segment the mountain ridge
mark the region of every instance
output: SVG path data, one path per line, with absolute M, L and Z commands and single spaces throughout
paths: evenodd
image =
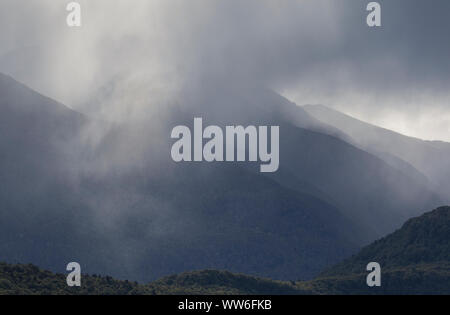
M 341 130 L 349 136 L 354 142 L 359 147 L 383 158 L 382 154 L 385 153 L 396 157 L 409 164 L 422 174 L 424 174 L 432 184 L 431 188 L 439 193 L 444 203 L 450 202 L 450 162 L 446 158 L 450 153 L 450 142 L 422 140 L 417 138 L 406 136 L 390 130 L 370 124 L 330 108 L 323 105 L 305 105 L 302 108 L 319 120 Z

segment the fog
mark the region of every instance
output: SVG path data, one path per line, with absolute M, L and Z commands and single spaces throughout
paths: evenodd
M 38 0 L 2 0 L 0 16 L 0 71 L 9 74 L 39 91 L 77 110 L 115 121 L 122 121 L 141 116 L 142 110 L 157 104 L 166 104 L 182 101 L 181 91 L 196 89 L 201 93 L 203 83 L 211 81 L 266 85 L 299 104 L 322 104 L 336 108 L 363 119 L 406 134 L 428 139 L 450 140 L 449 125 L 450 115 L 448 85 L 450 44 L 447 38 L 450 22 L 446 15 L 450 8 L 448 1 L 382 1 L 382 28 L 370 29 L 365 23 L 367 1 L 304 0 L 300 1 L 243 0 L 219 1 L 192 0 L 79 1 L 82 7 L 82 27 L 78 29 L 66 27 L 66 1 Z

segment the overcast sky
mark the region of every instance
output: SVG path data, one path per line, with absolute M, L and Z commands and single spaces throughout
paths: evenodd
M 406 134 L 426 139 L 438 139 L 450 141 L 450 17 L 450 0 L 401 0 L 379 1 L 382 6 L 382 27 L 375 29 L 367 27 L 366 22 L 368 0 L 87 0 L 81 0 L 83 25 L 79 30 L 66 27 L 66 0 L 0 0 L 0 72 L 9 74 L 39 91 L 77 109 L 84 110 L 81 105 L 102 87 L 113 81 L 120 87 L 117 93 L 126 96 L 120 103 L 141 103 L 140 92 L 126 93 L 130 82 L 144 82 L 153 99 L 162 100 L 175 97 L 179 89 L 187 84 L 217 78 L 231 79 L 235 82 L 250 82 L 264 84 L 276 90 L 298 104 L 325 104 L 363 119 Z M 118 115 L 124 114 L 115 107 L 114 112 Z

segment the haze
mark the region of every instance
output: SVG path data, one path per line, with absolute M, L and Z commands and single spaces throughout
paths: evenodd
M 142 112 L 156 104 L 182 103 L 184 89 L 202 91 L 205 82 L 266 85 L 299 104 L 324 104 L 370 122 L 416 137 L 450 141 L 450 111 L 448 86 L 450 73 L 450 44 L 448 40 L 450 3 L 444 0 L 426 1 L 422 0 L 380 1 L 382 8 L 382 28 L 372 29 L 365 24 L 367 1 L 305 0 L 301 1 L 271 0 L 137 0 L 131 1 L 81 0 L 83 24 L 82 29 L 71 29 L 65 25 L 67 1 L 41 0 L 3 0 L 0 6 L 0 72 L 8 74 L 37 90 L 77 110 L 115 121 L 122 121 L 141 116 Z

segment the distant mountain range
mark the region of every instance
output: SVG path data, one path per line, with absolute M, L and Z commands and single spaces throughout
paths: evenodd
M 307 105 L 302 107 L 306 111 L 317 119 L 338 129 L 346 135 L 345 140 L 385 160 L 390 164 L 398 167 L 406 174 L 416 179 L 423 177 L 429 182 L 433 190 L 439 192 L 447 204 L 450 200 L 450 159 L 448 159 L 450 152 L 450 144 L 442 141 L 426 141 L 411 137 L 405 136 L 395 132 L 369 124 L 354 118 L 322 105 Z
M 109 277 L 91 276 L 83 276 L 81 288 L 69 288 L 66 284 L 64 275 L 41 270 L 33 265 L 16 265 L 0 264 L 0 294 L 450 294 L 450 253 L 448 240 L 450 235 L 450 207 L 443 207 L 407 221 L 402 228 L 362 249 L 358 254 L 329 269 L 312 281 L 276 281 L 222 271 L 210 270 L 186 273 L 170 276 L 144 285 L 125 281 L 118 281 Z M 381 287 L 370 288 L 366 284 L 367 271 L 364 269 L 369 261 L 379 262 L 382 268 Z
M 198 97 L 186 97 L 183 104 L 165 109 L 139 123 L 119 125 L 96 121 L 40 94 L 4 75 L 0 75 L 0 238 L 0 260 L 12 263 L 31 263 L 56 272 L 63 272 L 67 262 L 78 261 L 87 273 L 108 274 L 117 278 L 147 282 L 171 274 L 200 269 L 217 269 L 282 280 L 311 279 L 326 268 L 357 252 L 362 246 L 395 230 L 407 219 L 444 203 L 442 193 L 429 184 L 425 170 L 420 170 L 398 156 L 396 164 L 379 152 L 379 148 L 368 149 L 348 136 L 345 130 L 319 120 L 306 111 L 273 92 L 259 88 L 250 89 L 228 88 Z M 251 163 L 229 164 L 202 163 L 178 164 L 170 159 L 170 129 L 177 125 L 192 123 L 194 117 L 203 117 L 206 124 L 280 125 L 280 170 L 272 175 L 262 175 Z

